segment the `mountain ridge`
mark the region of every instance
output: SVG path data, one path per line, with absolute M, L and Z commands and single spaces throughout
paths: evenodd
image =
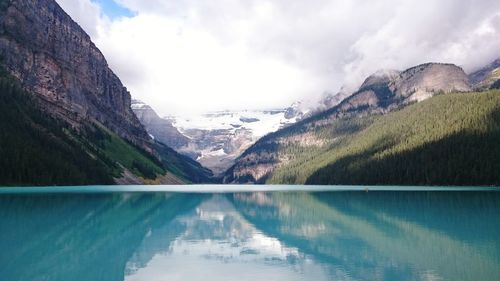
M 239 111 L 221 111 L 206 113 L 202 115 L 186 117 L 178 116 L 159 117 L 152 107 L 142 102 L 136 101 L 132 103 L 132 108 L 153 138 L 167 144 L 180 154 L 187 156 L 213 171 L 216 176 L 224 172 L 233 164 L 235 159 L 247 148 L 265 134 L 271 132 L 295 122 L 297 116 L 287 118 L 285 110 L 271 110 L 253 111 L 249 110 Z
M 426 63 L 408 69 L 400 73 L 390 72 L 369 76 L 358 90 L 331 109 L 322 112 L 300 121 L 295 124 L 264 137 L 242 154 L 235 165 L 226 172 L 224 181 L 228 183 L 235 182 L 243 183 L 254 182 L 265 182 L 272 174 L 275 169 L 294 158 L 293 152 L 280 156 L 276 152 L 280 150 L 296 146 L 305 151 L 326 145 L 330 141 L 324 136 L 319 136 L 315 134 L 318 128 L 331 126 L 335 132 L 335 121 L 353 118 L 366 118 L 370 116 L 383 115 L 437 95 L 459 91 L 467 92 L 471 90 L 467 76 L 461 68 L 452 64 Z M 341 135 L 362 129 L 366 124 L 359 124 L 355 122 L 339 129 L 337 133 Z M 379 79 L 372 79 L 377 75 Z
M 132 110 L 138 118 L 142 125 L 145 127 L 146 131 L 156 139 L 174 149 L 177 149 L 185 145 L 189 142 L 189 138 L 184 135 L 175 127 L 172 124 L 168 119 L 162 118 L 154 111 L 152 107 L 138 100 L 132 100 L 131 105 Z
M 483 90 L 488 89 L 493 87 L 495 88 L 499 88 L 500 80 L 500 58 L 495 60 L 489 64 L 469 74 L 469 79 L 474 88 L 478 90 Z

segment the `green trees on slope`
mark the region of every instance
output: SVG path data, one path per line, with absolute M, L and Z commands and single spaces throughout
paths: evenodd
M 106 167 L 101 161 L 94 159 L 77 143 L 64 132 L 68 129 L 63 123 L 48 116 L 39 110 L 30 96 L 21 89 L 15 81 L 2 72 L 0 78 L 0 185 L 58 185 L 81 184 L 112 184 L 113 180 Z
M 103 126 L 89 122 L 77 130 L 70 127 L 64 122 L 53 118 L 39 109 L 39 101 L 20 87 L 19 82 L 0 67 L 0 186 L 29 185 L 68 185 L 113 184 L 115 178 L 121 177 L 126 168 L 139 177 L 152 180 L 169 172 L 185 182 L 207 182 L 211 180 L 212 173 L 194 161 L 182 156 L 164 145 L 156 143 L 156 151 L 158 155 L 154 156 L 143 149 L 121 138 Z
M 429 185 L 500 185 L 500 108 L 500 90 L 487 91 L 489 92 L 441 95 L 386 115 L 351 119 L 340 119 L 314 130 L 314 137 L 326 141 L 323 145 L 304 147 L 300 144 L 290 142 L 286 145 L 281 145 L 279 152 L 281 158 L 288 157 L 289 161 L 281 164 L 269 177 L 268 182 L 275 183 L 340 184 L 406 184 Z M 345 134 L 341 134 L 333 128 L 349 125 L 353 122 L 365 124 Z

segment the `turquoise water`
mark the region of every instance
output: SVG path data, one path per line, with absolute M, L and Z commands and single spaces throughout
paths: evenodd
M 480 191 L 458 188 L 412 188 L 399 191 L 397 187 L 374 188 L 358 187 L 314 187 L 313 193 L 294 187 L 241 186 L 237 193 L 227 193 L 227 186 L 205 186 L 202 193 L 182 193 L 182 187 L 153 187 L 147 192 L 139 192 L 141 187 L 74 187 L 63 192 L 60 188 L 30 189 L 0 189 L 0 280 L 142 280 L 146 281 L 165 280 L 313 280 L 500 280 L 500 193 L 487 188 Z M 272 192 L 262 191 L 272 188 Z

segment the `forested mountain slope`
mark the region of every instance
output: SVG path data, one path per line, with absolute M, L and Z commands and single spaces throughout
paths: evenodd
M 443 94 L 385 115 L 350 116 L 322 124 L 317 123 L 313 125 L 308 121 L 268 136 L 248 150 L 241 158 L 238 166 L 229 171 L 226 181 L 248 182 L 327 184 L 404 184 L 427 185 L 500 185 L 500 142 L 500 90 L 492 90 L 487 92 Z
M 64 121 L 53 117 L 40 109 L 36 97 L 22 89 L 19 82 L 0 68 L 0 185 L 77 185 L 94 184 L 137 183 L 182 183 L 210 181 L 211 173 L 196 162 L 175 152 L 161 143 L 154 144 L 157 155 L 155 156 L 136 145 L 120 137 L 99 123 L 89 123 L 77 130 Z M 125 181 L 124 175 L 130 182 Z
M 120 137 L 105 127 L 97 123 L 89 123 L 77 130 L 62 120 L 53 117 L 40 109 L 37 98 L 23 90 L 17 80 L 0 68 L 0 185 L 76 185 L 93 184 L 134 183 L 124 181 L 123 176 L 138 183 L 174 183 L 207 182 L 212 174 L 196 162 L 175 152 L 161 143 L 154 143 L 158 156 L 154 156 L 140 147 Z

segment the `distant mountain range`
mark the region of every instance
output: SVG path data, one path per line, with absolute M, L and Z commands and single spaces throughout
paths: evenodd
M 246 149 L 261 137 L 293 123 L 298 120 L 298 116 L 286 116 L 286 110 L 240 111 L 224 111 L 208 113 L 197 116 L 184 117 L 178 116 L 159 117 L 151 107 L 140 101 L 132 101 L 132 108 L 149 133 L 154 138 L 168 145 L 180 153 L 190 157 L 213 171 L 217 175 L 224 172 L 234 164 L 234 160 Z
M 205 167 L 209 168 L 217 175 L 221 175 L 234 164 L 236 159 L 249 147 L 265 135 L 286 127 L 298 121 L 328 109 L 338 104 L 350 94 L 342 89 L 337 94 L 325 93 L 317 103 L 311 104 L 298 101 L 283 109 L 261 110 L 221 111 L 186 117 L 180 116 L 171 116 L 161 117 L 154 111 L 152 107 L 139 100 L 132 100 L 132 108 L 135 113 L 150 135 L 155 139 L 170 146 L 178 152 L 199 162 Z

